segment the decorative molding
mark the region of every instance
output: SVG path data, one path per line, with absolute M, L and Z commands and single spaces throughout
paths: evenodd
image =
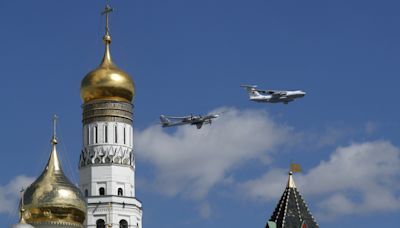
M 132 124 L 133 120 L 132 114 L 133 107 L 132 103 L 119 101 L 103 100 L 92 102 L 82 105 L 83 111 L 83 121 L 82 119 L 83 124 L 86 124 L 98 121 L 110 121 L 123 122 L 128 124 Z
M 134 161 L 133 150 L 129 147 L 118 145 L 103 145 L 99 146 L 95 146 L 83 149 L 80 156 L 79 168 L 89 165 L 96 164 L 115 164 L 128 165 L 134 168 Z
M 72 223 L 68 222 L 58 221 L 45 221 L 41 222 L 30 222 L 28 223 L 35 226 L 44 225 L 52 225 L 57 226 L 61 225 L 63 226 L 74 227 L 83 228 L 85 227 L 81 224 Z

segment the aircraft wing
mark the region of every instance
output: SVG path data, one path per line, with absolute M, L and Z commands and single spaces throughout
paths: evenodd
M 220 115 L 205 115 L 207 116 L 203 116 L 202 119 L 203 120 L 207 120 L 216 118 Z
M 180 117 L 170 116 L 165 116 L 165 118 L 170 119 L 183 120 L 190 119 L 194 116 L 184 116 Z
M 187 122 L 173 122 L 169 123 L 164 123 L 163 122 L 162 127 L 170 127 L 184 125 L 189 123 Z
M 265 90 L 267 91 L 263 91 L 266 93 L 275 96 L 273 95 L 278 96 L 284 96 L 288 93 L 286 91 L 270 90 Z

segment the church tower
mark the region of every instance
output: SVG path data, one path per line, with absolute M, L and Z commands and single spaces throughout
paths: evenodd
M 267 222 L 265 227 L 268 228 L 318 228 L 319 226 L 316 222 L 314 218 L 308 208 L 303 198 L 300 193 L 296 187 L 293 177 L 293 173 L 294 172 L 290 171 L 288 180 L 286 188 L 277 205 L 271 217 Z
M 87 201 L 87 212 L 86 227 L 142 228 L 142 204 L 135 196 L 135 163 L 133 137 L 133 106 L 132 101 L 135 94 L 134 83 L 131 77 L 125 72 L 117 67 L 112 61 L 110 51 L 111 37 L 109 31 L 109 14 L 113 9 L 107 4 L 103 14 L 106 18 L 106 32 L 103 38 L 105 46 L 105 52 L 100 66 L 87 74 L 82 81 L 80 93 L 83 103 L 82 107 L 83 111 L 82 129 L 83 143 L 79 164 L 80 182 L 80 187 Z

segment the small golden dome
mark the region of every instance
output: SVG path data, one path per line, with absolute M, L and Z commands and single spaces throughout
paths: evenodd
M 99 67 L 92 71 L 87 74 L 84 78 L 81 83 L 80 95 L 84 103 L 94 100 L 99 99 L 108 99 L 122 101 L 132 101 L 135 91 L 134 87 L 134 83 L 130 76 L 125 72 L 117 67 L 112 61 L 109 46 L 111 42 L 111 38 L 107 33 L 104 37 L 105 46 L 105 51 L 104 56 L 102 62 Z
M 23 211 L 21 217 L 27 223 L 34 225 L 41 224 L 58 224 L 69 225 L 78 227 L 82 227 L 86 216 L 86 203 L 79 189 L 75 185 L 70 182 L 63 172 L 58 157 L 56 147 L 57 141 L 54 135 L 52 142 L 53 143 L 51 154 L 45 169 L 39 178 L 28 187 L 25 192 L 22 199 L 23 205 Z

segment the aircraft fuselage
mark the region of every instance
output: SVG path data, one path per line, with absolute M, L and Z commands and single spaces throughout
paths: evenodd
M 250 97 L 250 100 L 257 102 L 279 103 L 287 103 L 293 101 L 294 99 L 304 97 L 306 93 L 302 91 L 298 90 L 299 91 L 286 91 L 282 94 L 276 95 L 277 94 L 267 95 L 259 95 Z

